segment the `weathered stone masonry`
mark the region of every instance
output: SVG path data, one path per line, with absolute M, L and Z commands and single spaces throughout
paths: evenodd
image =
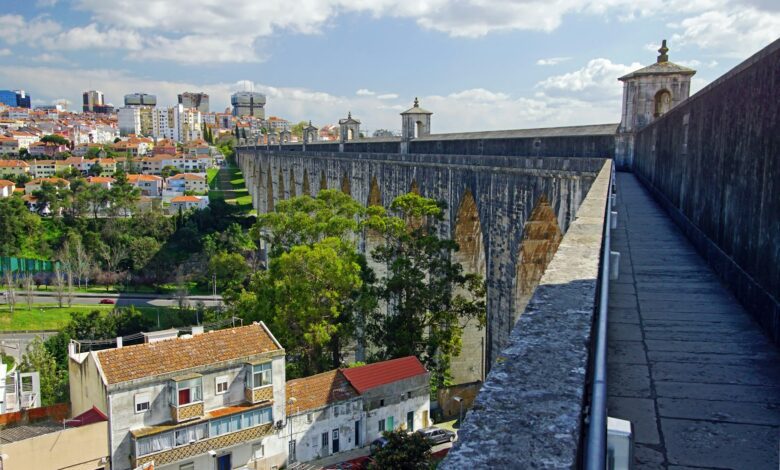
M 377 200 L 376 188 L 371 196 L 371 180 L 377 178 L 380 202 L 386 206 L 397 196 L 410 191 L 413 183 L 417 184 L 422 195 L 444 201 L 449 205 L 445 222 L 440 226 L 441 236 L 454 237 L 459 206 L 466 192 L 470 191 L 476 203 L 486 261 L 488 324 L 485 357 L 488 364 L 492 362 L 514 326 L 517 277 L 524 226 L 542 196 L 546 197 L 554 211 L 561 230 L 565 231 L 604 161 L 596 158 L 540 158 L 440 155 L 283 152 L 266 150 L 262 147 L 239 147 L 237 151 L 237 158 L 248 184 L 256 208 L 261 212 L 272 210 L 274 199 L 291 197 L 291 183 L 295 184 L 295 194 L 304 194 L 303 183 L 305 172 L 308 178 L 325 179 L 328 188 L 342 188 L 348 185 L 351 196 L 364 205 Z M 289 179 L 280 184 L 277 180 L 278 174 Z M 294 181 L 289 180 L 290 173 L 294 175 Z M 320 187 L 310 189 L 315 193 Z

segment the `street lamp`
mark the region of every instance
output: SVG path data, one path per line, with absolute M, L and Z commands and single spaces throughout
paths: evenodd
M 288 420 L 290 432 L 290 437 L 288 442 L 288 446 L 287 467 L 289 468 L 291 462 L 293 461 L 294 457 L 293 433 L 293 421 L 289 414 L 292 413 L 288 413 Z M 295 397 L 291 397 L 286 403 L 290 406 L 290 410 L 292 409 L 292 405 L 296 403 L 297 399 Z
M 463 413 L 463 398 L 459 396 L 455 396 L 454 395 L 453 400 L 459 403 L 460 407 L 459 417 L 458 424 L 458 428 L 462 427 Z

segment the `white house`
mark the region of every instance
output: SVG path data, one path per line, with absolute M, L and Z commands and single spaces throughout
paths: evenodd
M 191 191 L 199 193 L 203 193 L 207 192 L 208 188 L 205 176 L 192 173 L 182 173 L 168 178 L 167 182 L 168 190 L 183 193 L 186 191 Z
M 208 207 L 209 201 L 208 196 L 178 196 L 171 199 L 170 211 L 174 214 L 180 210 L 184 211 L 192 209 L 204 209 Z

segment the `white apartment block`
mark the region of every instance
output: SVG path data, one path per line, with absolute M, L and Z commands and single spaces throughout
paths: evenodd
M 202 120 L 201 113 L 194 109 L 186 108 L 182 105 L 178 105 L 170 108 L 156 108 L 152 110 L 152 135 L 157 139 L 168 139 L 179 142 L 187 142 L 202 138 Z
M 136 107 L 123 107 L 118 109 L 118 125 L 121 136 L 126 136 L 132 134 L 137 135 L 141 135 L 141 115 L 140 108 Z

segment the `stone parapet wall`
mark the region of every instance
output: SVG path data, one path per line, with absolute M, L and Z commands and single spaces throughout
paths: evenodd
M 780 344 L 780 186 L 780 116 L 777 111 L 780 100 L 780 40 L 777 40 L 639 132 L 636 138 L 635 173 L 675 221 L 701 254 L 776 342 Z
M 480 468 L 578 468 L 587 376 L 594 313 L 597 303 L 599 269 L 607 199 L 611 180 L 611 162 L 605 162 L 600 172 L 577 211 L 577 216 L 570 225 L 528 305 L 513 329 L 506 346 L 499 354 L 485 382 L 459 431 L 459 438 L 440 468 L 447 469 Z

